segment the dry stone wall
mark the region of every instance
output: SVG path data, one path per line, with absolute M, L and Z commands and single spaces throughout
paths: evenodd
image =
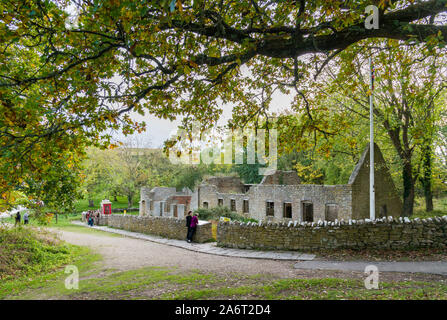
M 129 231 L 142 233 L 160 236 L 168 238 L 182 240 L 186 239 L 187 230 L 184 219 L 179 219 L 168 217 L 160 217 L 146 216 L 142 217 L 136 216 L 130 216 L 116 215 L 112 214 L 107 216 L 100 216 L 98 224 Z M 198 226 L 193 241 L 195 242 L 202 243 L 212 240 L 212 223 L 206 223 Z
M 245 249 L 286 250 L 311 250 L 344 248 L 353 249 L 375 248 L 386 249 L 447 248 L 447 215 L 441 218 L 415 219 L 402 218 L 396 219 L 391 217 L 374 220 L 354 220 L 329 222 L 323 221 L 311 223 L 292 221 L 288 223 L 259 223 L 219 222 L 217 233 L 217 246 Z

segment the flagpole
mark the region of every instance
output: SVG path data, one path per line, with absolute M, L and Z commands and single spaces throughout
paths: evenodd
M 375 204 L 374 169 L 374 126 L 373 105 L 373 101 L 374 79 L 374 69 L 372 63 L 372 59 L 370 56 L 369 60 L 370 72 L 370 219 L 375 221 Z

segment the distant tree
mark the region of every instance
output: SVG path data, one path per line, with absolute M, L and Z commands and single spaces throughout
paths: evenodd
M 136 137 L 127 137 L 120 147 L 115 150 L 116 155 L 112 163 L 113 169 L 112 179 L 114 180 L 113 185 L 119 189 L 121 194 L 125 195 L 127 198 L 129 208 L 133 207 L 133 202 L 141 187 L 146 185 L 150 173 L 148 159 L 145 159 L 147 147 L 150 143 L 150 142 L 142 140 Z
M 186 187 L 190 189 L 190 190 L 194 190 L 195 186 L 201 181 L 205 174 L 207 174 L 206 166 L 201 165 L 195 166 L 188 166 L 184 165 L 180 172 L 176 175 L 175 180 L 175 186 L 177 190 L 181 190 Z

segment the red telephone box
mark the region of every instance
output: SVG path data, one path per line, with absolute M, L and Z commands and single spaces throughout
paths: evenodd
M 111 202 L 108 200 L 103 200 L 101 203 L 101 213 L 105 215 L 108 215 L 112 213 Z

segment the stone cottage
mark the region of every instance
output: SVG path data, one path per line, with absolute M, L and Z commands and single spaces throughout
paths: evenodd
M 174 188 L 155 188 L 148 192 L 143 188 L 141 193 L 140 214 L 165 215 L 182 218 L 185 212 L 199 208 L 210 208 L 220 206 L 225 206 L 238 213 L 258 220 L 285 221 L 304 221 L 311 222 L 321 220 L 331 221 L 369 218 L 369 146 L 364 152 L 353 171 L 347 184 L 341 185 L 318 185 L 300 184 L 300 180 L 295 171 L 278 171 L 264 177 L 260 184 L 243 184 L 238 177 L 212 177 L 203 181 L 192 193 L 189 189 L 177 193 Z M 375 184 L 376 218 L 390 216 L 399 217 L 402 210 L 402 204 L 380 150 L 376 144 L 375 149 Z
M 166 216 L 183 218 L 187 211 L 191 210 L 191 199 L 192 191 L 188 188 L 184 188 L 181 192 L 177 192 L 175 187 L 157 187 L 150 189 L 143 187 L 140 193 L 140 200 L 139 204 L 140 208 L 140 216 Z

